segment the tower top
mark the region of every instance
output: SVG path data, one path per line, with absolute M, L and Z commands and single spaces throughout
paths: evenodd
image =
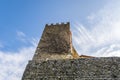
M 52 24 L 47 24 L 44 26 L 50 26 L 48 27 L 57 26 L 68 25 L 70 26 L 70 23 L 68 22 L 65 23 L 63 22 L 59 23 L 55 23 L 57 24 L 50 23 Z

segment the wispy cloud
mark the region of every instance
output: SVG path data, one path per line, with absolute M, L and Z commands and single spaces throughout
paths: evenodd
M 21 31 L 18 31 L 16 32 L 17 34 L 18 41 L 19 40 L 23 42 L 26 42 L 26 34 L 25 33 Z
M 103 57 L 108 56 L 106 57 L 111 56 L 120 56 L 120 35 L 119 37 L 120 33 L 120 17 L 119 12 L 120 14 L 120 7 L 119 9 L 120 5 L 119 6 L 120 2 L 120 1 L 116 0 L 117 1 L 111 2 L 109 3 L 102 8 L 98 11 L 99 12 L 93 13 L 87 17 L 88 19 L 89 24 L 91 29 L 87 29 L 86 27 L 79 23 L 75 23 L 74 27 L 76 27 L 76 29 L 74 29 L 73 34 L 73 40 L 75 45 L 77 49 L 80 54 L 84 54 L 96 56 L 105 56 Z
M 31 60 L 34 54 L 37 43 L 38 43 L 37 40 L 33 39 L 35 40 L 32 40 L 32 43 L 35 44 L 28 47 L 25 47 L 21 48 L 16 52 L 10 52 L 0 51 L 0 70 L 1 68 L 0 73 L 1 73 L 0 76 L 0 80 L 21 80 L 22 76 L 23 73 L 27 63 L 28 63 L 28 60 Z
M 25 33 L 24 33 L 21 31 L 17 31 L 17 35 L 20 37 L 26 37 Z
M 21 31 L 17 31 L 16 34 L 17 32 L 17 39 L 27 44 L 36 46 L 37 42 L 38 44 L 39 38 L 32 37 L 28 37 L 26 33 L 25 35 L 25 33 Z

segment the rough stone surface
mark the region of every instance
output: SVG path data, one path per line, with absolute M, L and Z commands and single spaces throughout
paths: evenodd
M 48 25 L 46 25 L 40 41 L 36 50 L 35 54 L 33 58 L 28 64 L 23 75 L 22 80 L 107 80 L 105 79 L 114 80 L 120 80 L 120 58 L 115 57 L 103 58 L 92 58 L 89 56 L 81 55 L 79 58 L 79 56 L 74 48 L 72 44 L 72 35 L 70 31 L 70 26 L 68 22 L 67 24 L 61 23 L 63 24 L 58 24 L 52 25 L 54 24 Z M 87 58 L 84 58 L 85 57 Z
M 68 22 L 69 23 L 56 24 L 52 25 L 54 24 L 48 25 L 47 23 L 46 25 L 41 38 L 36 50 L 35 54 L 33 58 L 33 60 L 50 60 L 59 59 L 74 58 L 78 58 L 79 56 L 75 50 L 72 44 L 72 35 L 70 29 L 70 23 Z
M 26 70 L 23 76 L 22 80 L 120 80 L 120 58 L 114 57 L 110 57 L 108 58 L 84 58 L 78 59 L 62 60 L 56 60 L 40 61 L 33 61 L 35 60 L 29 61 L 29 62 L 26 68 Z

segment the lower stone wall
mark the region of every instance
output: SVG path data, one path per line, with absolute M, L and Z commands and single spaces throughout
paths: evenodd
M 114 80 L 120 80 L 120 58 L 116 57 L 111 57 L 107 58 L 84 58 L 78 59 L 62 60 L 56 60 L 40 61 L 29 61 L 28 66 L 27 64 L 26 69 L 23 75 L 22 80 L 107 80 L 105 79 Z

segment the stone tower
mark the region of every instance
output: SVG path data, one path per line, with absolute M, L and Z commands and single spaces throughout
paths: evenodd
M 46 24 L 46 25 L 41 38 L 36 50 L 35 54 L 33 58 L 33 60 L 50 60 L 59 59 L 74 58 L 78 58 L 79 56 L 73 47 L 72 42 L 72 38 L 70 28 L 70 24 L 69 22 L 65 24 L 65 23 L 58 24 L 58 23 L 54 25 L 55 24 L 49 24 L 51 25 Z
M 82 55 L 79 57 L 72 44 L 72 38 L 70 30 L 70 23 L 60 23 L 62 24 L 58 24 L 52 25 L 54 24 L 48 25 L 46 25 L 39 43 L 36 50 L 35 55 L 34 55 L 32 60 L 29 61 L 27 65 L 23 75 L 22 80 L 109 80 L 107 79 L 114 80 L 120 80 L 120 58 L 115 57 L 105 58 L 98 58 Z M 86 58 L 83 58 L 84 57 Z

